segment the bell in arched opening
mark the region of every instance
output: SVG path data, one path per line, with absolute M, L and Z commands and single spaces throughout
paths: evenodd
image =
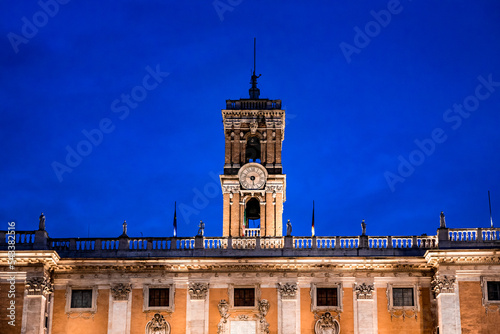
M 246 162 L 260 162 L 261 158 L 261 146 L 259 138 L 255 136 L 253 136 L 248 138 L 246 145 L 245 158 L 246 156 Z
M 259 220 L 260 218 L 260 202 L 256 198 L 252 198 L 247 202 L 246 207 L 246 218 L 249 220 Z

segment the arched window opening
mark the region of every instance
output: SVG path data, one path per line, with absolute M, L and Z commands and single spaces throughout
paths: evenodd
M 251 198 L 246 204 L 245 211 L 245 227 L 248 228 L 260 228 L 260 204 L 259 200 L 255 198 Z
M 261 157 L 261 147 L 259 138 L 255 136 L 253 136 L 248 139 L 246 146 L 246 150 L 245 154 L 246 158 L 246 162 L 256 162 L 260 163 Z

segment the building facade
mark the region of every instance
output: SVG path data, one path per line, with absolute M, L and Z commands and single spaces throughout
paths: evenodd
M 283 226 L 282 216 L 286 190 L 286 179 L 281 162 L 281 152 L 285 126 L 285 113 L 279 100 L 261 99 L 254 71 L 249 99 L 228 100 L 222 113 L 225 137 L 224 173 L 220 176 L 223 199 L 222 237 L 205 237 L 202 227 L 197 236 L 189 238 L 128 237 L 125 222 L 119 238 L 51 238 L 48 234 L 43 213 L 37 231 L 20 231 L 14 228 L 0 231 L 0 333 L 55 334 L 105 333 L 114 334 L 182 334 L 313 333 L 317 334 L 454 333 L 498 333 L 500 326 L 500 229 L 490 228 L 453 229 L 446 226 L 444 214 L 436 221 L 437 233 L 431 236 L 367 236 L 364 230 L 359 236 L 302 237 L 291 235 L 291 225 Z

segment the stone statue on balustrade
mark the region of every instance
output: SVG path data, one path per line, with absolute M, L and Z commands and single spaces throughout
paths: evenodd
M 445 216 L 443 210 L 440 215 L 440 228 L 446 228 Z
M 44 212 L 42 212 L 39 218 L 39 230 L 41 230 L 41 231 L 45 230 L 45 217 L 43 213 Z
M 200 220 L 198 234 L 197 232 L 197 236 L 204 236 L 204 232 L 205 224 L 202 220 Z

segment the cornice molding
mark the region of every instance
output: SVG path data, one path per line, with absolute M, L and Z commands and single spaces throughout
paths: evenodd
M 488 264 L 500 264 L 500 254 L 498 249 L 485 250 L 481 249 L 465 250 L 443 250 L 435 249 L 433 250 L 429 250 L 425 253 L 424 257 L 428 264 L 434 267 L 437 267 L 444 264 L 446 265 L 451 264 L 467 265 Z
M 38 264 L 42 264 L 50 268 L 57 266 L 61 259 L 57 252 L 53 250 L 27 251 L 20 250 L 16 250 L 15 263 L 16 267 Z M 8 257 L 8 251 L 0 251 L 0 266 L 7 266 L 9 262 Z

